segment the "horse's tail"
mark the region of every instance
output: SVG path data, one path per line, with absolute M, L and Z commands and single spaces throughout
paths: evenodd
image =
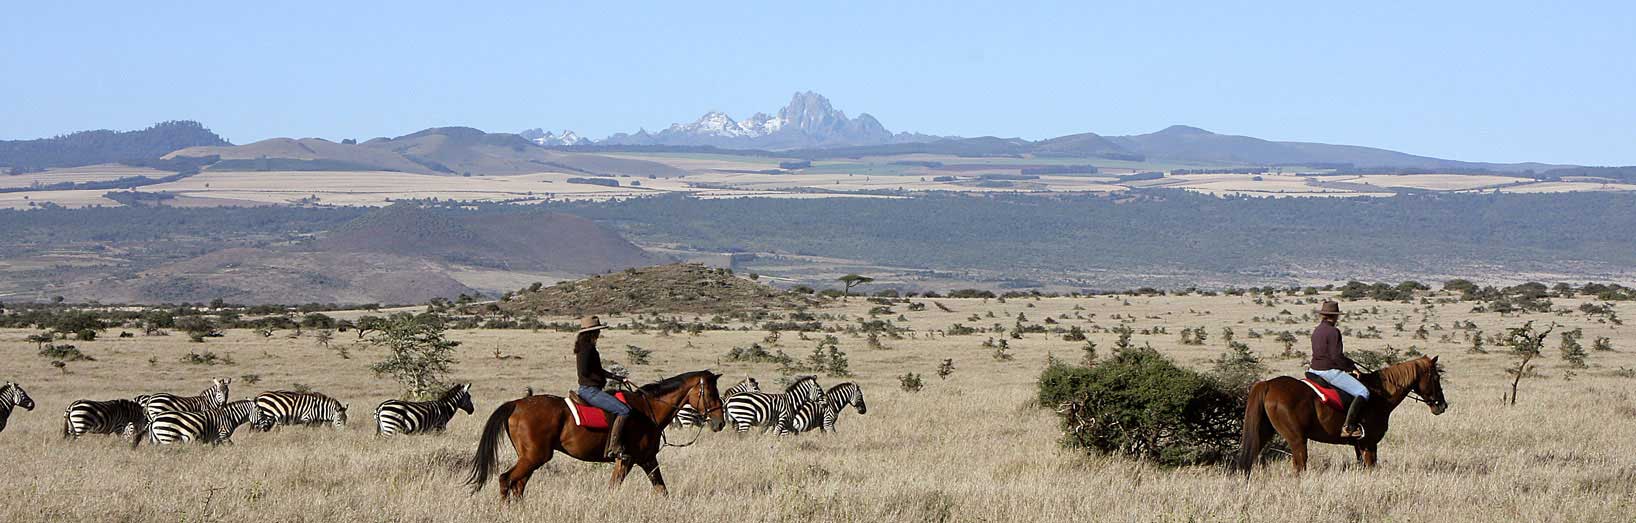
M 472 486 L 473 495 L 479 491 L 493 472 L 496 464 L 499 439 L 502 433 L 506 431 L 510 417 L 515 409 L 515 400 L 501 404 L 491 415 L 486 423 L 473 459 L 472 469 L 465 484 Z
M 1262 381 L 1254 384 L 1251 388 L 1247 399 L 1243 423 L 1240 454 L 1237 461 L 1237 467 L 1248 475 L 1254 463 L 1259 456 L 1272 427 L 1266 416 L 1264 401 L 1267 390 L 1270 386 L 1268 382 Z

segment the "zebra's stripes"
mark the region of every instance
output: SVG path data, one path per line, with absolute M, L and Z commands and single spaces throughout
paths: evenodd
M 737 433 L 746 433 L 751 426 L 763 426 L 763 432 L 768 431 L 800 403 L 820 400 L 824 391 L 813 376 L 801 376 L 781 394 L 772 394 L 761 392 L 749 392 L 734 396 L 723 403 L 726 417 L 734 424 Z
M 127 399 L 118 399 L 106 401 L 78 400 L 74 402 L 65 410 L 62 436 L 66 438 L 76 438 L 88 434 L 112 434 L 117 433 L 123 436 L 131 436 L 146 425 L 147 418 L 139 402 Z
M 219 408 L 226 404 L 229 396 L 229 386 L 232 378 L 213 378 L 211 386 L 196 396 L 186 397 L 165 393 L 140 396 L 137 398 L 143 409 L 145 415 L 150 419 L 162 412 L 170 411 L 189 412 L 196 412 Z
M 681 427 L 703 426 L 706 421 L 706 417 L 690 404 L 684 402 L 675 415 L 672 426 Z M 760 392 L 759 383 L 752 377 L 746 377 L 743 381 L 726 390 L 722 395 L 723 400 L 748 392 Z
M 817 400 L 802 402 L 778 419 L 777 426 L 777 434 L 781 436 L 806 432 L 817 428 L 821 428 L 825 414 L 830 410 L 827 404 L 827 397 L 821 397 Z
M 821 429 L 828 432 L 835 432 L 835 425 L 840 413 L 850 404 L 859 414 L 867 414 L 867 408 L 861 387 L 851 382 L 846 382 L 834 386 L 825 392 L 823 402 L 825 407 L 823 411 Z
M 26 410 L 33 410 L 35 406 L 34 402 L 19 384 L 6 381 L 0 388 L 0 433 L 4 430 L 10 415 L 14 407 L 21 407 Z
M 274 425 L 284 425 L 293 424 L 308 425 L 329 422 L 337 428 L 344 428 L 347 421 L 347 405 L 322 394 L 291 391 L 272 391 L 259 394 L 255 400 L 258 413 L 255 419 L 256 427 L 263 431 L 270 431 Z
M 463 410 L 469 415 L 473 413 L 474 407 L 469 391 L 471 384 L 461 384 L 451 388 L 439 400 L 424 402 L 409 402 L 398 400 L 386 400 L 377 407 L 374 414 L 378 435 L 387 436 L 400 433 L 408 434 L 430 430 L 443 431 L 457 410 Z
M 254 421 L 258 413 L 255 402 L 248 400 L 238 400 L 220 407 L 200 412 L 167 411 L 159 413 L 152 418 L 146 429 L 149 441 L 155 445 L 192 442 L 219 444 L 231 443 L 231 435 L 241 424 Z M 133 440 L 132 447 L 138 446 L 142 440 L 139 436 Z

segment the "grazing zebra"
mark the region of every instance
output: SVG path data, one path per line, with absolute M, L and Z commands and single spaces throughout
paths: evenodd
M 835 424 L 841 412 L 850 404 L 861 415 L 867 413 L 867 408 L 861 387 L 851 382 L 845 382 L 832 387 L 824 394 L 824 408 L 821 429 L 828 432 L 835 432 Z
M 681 427 L 701 426 L 705 425 L 706 417 L 691 405 L 684 402 L 675 415 L 672 426 Z M 759 383 L 752 377 L 747 377 L 742 381 L 721 393 L 724 400 L 731 397 L 748 392 L 760 392 Z
M 65 411 L 62 435 L 64 439 L 76 438 L 88 434 L 112 434 L 117 433 L 128 437 L 133 436 L 147 424 L 145 413 L 138 402 L 127 399 L 118 399 L 106 401 L 78 400 L 72 403 Z
M 801 376 L 781 394 L 772 394 L 760 392 L 749 392 L 737 395 L 724 401 L 724 407 L 727 418 L 734 424 L 737 433 L 746 433 L 751 426 L 763 426 L 763 434 L 769 430 L 799 403 L 819 400 L 824 392 L 813 376 Z
M 0 433 L 4 430 L 10 415 L 14 407 L 21 407 L 26 410 L 32 411 L 35 406 L 34 402 L 19 384 L 5 382 L 0 388 Z
M 474 407 L 469 391 L 471 384 L 462 384 L 450 388 L 439 400 L 424 402 L 409 402 L 397 400 L 386 400 L 377 407 L 374 416 L 376 420 L 378 435 L 387 436 L 399 433 L 414 433 L 428 430 L 443 431 L 457 410 L 463 410 L 469 415 L 473 413 Z
M 258 413 L 255 402 L 250 400 L 238 400 L 220 407 L 198 412 L 165 411 L 154 416 L 144 430 L 152 444 L 156 445 L 195 441 L 216 444 L 231 443 L 231 435 L 242 424 L 254 421 Z M 132 443 L 132 448 L 138 447 L 142 440 L 139 433 Z
M 328 422 L 338 429 L 346 426 L 348 405 L 321 394 L 290 391 L 272 391 L 259 394 L 255 400 L 258 412 L 255 419 L 256 427 L 263 431 L 270 431 L 274 425 L 291 424 L 309 425 Z
M 137 400 L 141 405 L 146 416 L 151 419 L 159 413 L 168 411 L 189 412 L 196 412 L 218 408 L 226 404 L 229 396 L 229 386 L 232 378 L 213 378 L 211 386 L 196 396 L 186 397 L 166 393 L 138 396 Z

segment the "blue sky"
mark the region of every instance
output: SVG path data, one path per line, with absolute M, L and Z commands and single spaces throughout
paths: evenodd
M 893 131 L 1040 138 L 1085 131 L 1107 134 L 1147 133 L 1176 123 L 1265 138 L 1368 145 L 1460 160 L 1636 165 L 1636 4 L 1625 2 L 1351 2 L 1129 2 L 859 3 L 591 2 L 289 2 L 22 2 L 5 7 L 0 32 L 0 139 L 31 138 L 90 128 L 133 129 L 166 119 L 198 119 L 238 144 L 276 136 L 343 138 L 399 135 L 435 125 L 467 125 L 493 131 L 569 128 L 591 137 L 691 120 L 712 108 L 741 117 L 781 107 L 795 90 L 817 90 L 850 114 L 871 112 Z

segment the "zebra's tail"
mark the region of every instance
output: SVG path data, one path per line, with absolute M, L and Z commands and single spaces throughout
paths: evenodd
M 65 411 L 63 418 L 62 431 L 62 437 L 65 441 L 70 438 L 72 430 L 72 421 L 71 417 L 72 407 L 71 409 Z
M 502 404 L 493 412 L 486 423 L 473 459 L 473 467 L 465 484 L 472 486 L 472 493 L 476 494 L 487 481 L 496 466 L 499 438 L 506 431 L 510 417 L 515 409 L 515 401 L 511 401 Z
M 151 431 L 151 423 L 147 424 L 143 424 L 140 429 L 137 430 L 132 439 L 131 448 L 134 450 L 138 448 L 141 442 Z

